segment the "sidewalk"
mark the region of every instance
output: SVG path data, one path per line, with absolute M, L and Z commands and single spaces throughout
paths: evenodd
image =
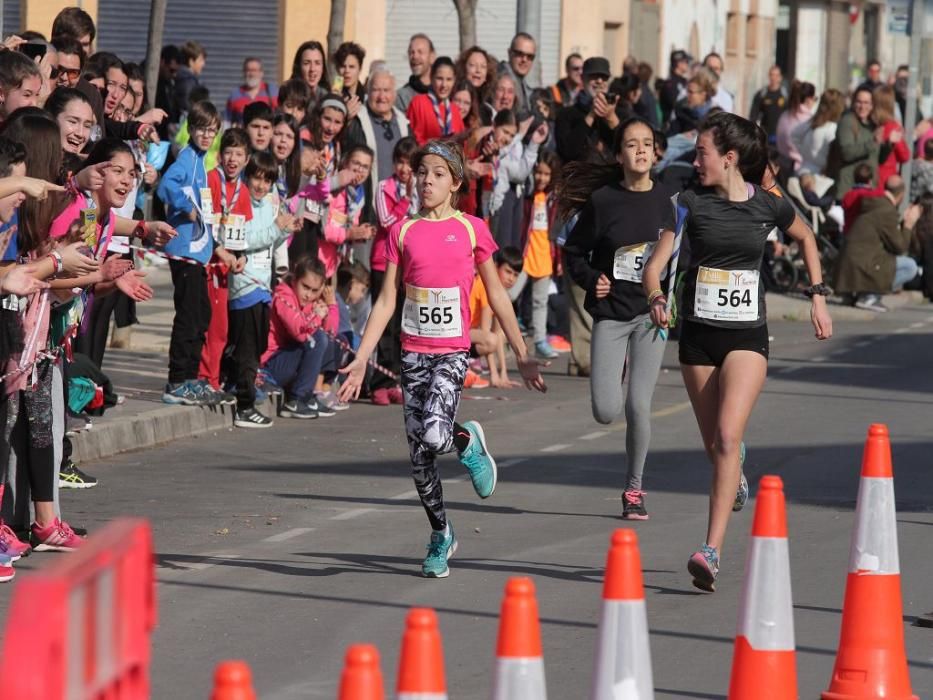
M 174 440 L 206 433 L 232 430 L 233 408 L 226 406 L 217 408 L 167 405 L 160 401 L 167 375 L 167 355 L 173 315 L 172 287 L 168 268 L 147 267 L 148 279 L 156 294 L 154 299 L 137 307 L 140 324 L 133 327 L 131 348 L 125 350 L 107 349 L 102 370 L 111 378 L 118 393 L 125 397 L 125 403 L 108 410 L 101 418 L 95 418 L 91 429 L 79 432 L 73 439 L 75 462 L 86 462 L 108 457 L 123 452 L 147 448 Z M 809 299 L 767 294 L 768 313 L 771 317 L 794 321 L 809 321 Z M 877 314 L 836 303 L 831 302 L 830 310 L 835 322 L 869 322 L 877 318 Z M 891 310 L 911 305 L 926 304 L 919 293 L 908 292 L 884 297 L 883 302 Z M 271 400 L 258 408 L 271 417 L 275 416 L 275 404 Z

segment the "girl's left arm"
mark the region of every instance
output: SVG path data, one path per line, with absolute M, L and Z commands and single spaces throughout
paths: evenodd
M 487 291 L 490 305 L 500 324 L 514 352 L 520 373 L 525 382 L 527 388 L 545 392 L 546 386 L 544 381 L 540 374 L 538 362 L 534 359 L 529 357 L 510 299 L 500 281 L 494 261 L 491 256 L 478 265 L 478 271 Z
M 793 222 L 790 227 L 786 229 L 786 233 L 800 244 L 808 274 L 812 285 L 818 285 L 823 283 L 821 263 L 815 236 L 809 226 L 796 213 Z M 825 295 L 813 295 L 810 315 L 817 338 L 823 340 L 830 338 L 832 334 L 832 320 L 828 310 Z

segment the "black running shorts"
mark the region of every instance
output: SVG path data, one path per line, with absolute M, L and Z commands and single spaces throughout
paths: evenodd
M 725 328 L 684 320 L 679 343 L 679 359 L 681 364 L 722 367 L 728 352 L 740 350 L 756 352 L 768 359 L 769 353 L 769 334 L 767 324 L 749 328 Z

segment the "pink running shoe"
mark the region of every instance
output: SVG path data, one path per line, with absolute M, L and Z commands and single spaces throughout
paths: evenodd
M 382 406 L 386 406 L 390 405 L 390 401 L 389 390 L 386 388 L 380 388 L 372 391 L 371 396 L 372 405 Z
M 401 405 L 403 402 L 403 393 L 401 387 L 392 387 L 387 390 L 388 397 L 391 404 Z
M 32 550 L 30 545 L 19 540 L 11 528 L 4 523 L 0 522 L 0 554 L 4 554 L 10 557 L 12 561 L 17 561 L 22 557 L 28 555 Z
M 48 551 L 73 551 L 81 547 L 85 541 L 83 537 L 77 536 L 68 524 L 56 518 L 51 524 L 41 529 L 36 522 L 31 526 L 31 534 L 34 552 Z
M 0 565 L 0 583 L 8 582 L 12 580 L 15 576 L 15 569 L 11 566 L 4 566 Z

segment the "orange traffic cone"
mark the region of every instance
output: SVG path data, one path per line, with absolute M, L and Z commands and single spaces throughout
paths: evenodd
M 447 700 L 447 695 L 441 641 L 436 614 L 431 608 L 412 608 L 406 619 L 406 627 L 402 640 L 397 683 L 397 700 Z
M 759 484 L 750 545 L 747 554 L 743 597 L 740 607 L 728 700 L 794 700 L 798 699 L 791 586 L 785 504 L 782 480 L 776 476 L 763 476 Z
M 244 661 L 224 661 L 217 665 L 214 676 L 214 687 L 210 700 L 256 700 L 256 695 L 253 688 L 250 668 Z
M 355 644 L 348 648 L 345 658 L 345 663 L 340 682 L 338 700 L 384 700 L 383 680 L 380 668 L 379 655 L 377 648 L 369 644 Z
M 617 529 L 613 534 L 608 555 L 603 591 L 603 602 L 591 700 L 653 700 L 654 695 L 651 660 L 640 556 L 636 532 L 631 529 Z
M 824 700 L 858 700 L 881 698 L 888 700 L 917 700 L 911 689 L 904 643 L 893 473 L 888 430 L 882 423 L 869 426 L 864 452 L 856 510 L 856 523 L 851 542 L 849 570 L 846 586 L 839 648 L 829 689 L 821 695 Z
M 497 658 L 493 700 L 546 700 L 546 690 L 541 638 L 534 584 L 530 578 L 516 577 L 508 580 L 505 590 L 505 596 L 502 603 L 496 653 Z

